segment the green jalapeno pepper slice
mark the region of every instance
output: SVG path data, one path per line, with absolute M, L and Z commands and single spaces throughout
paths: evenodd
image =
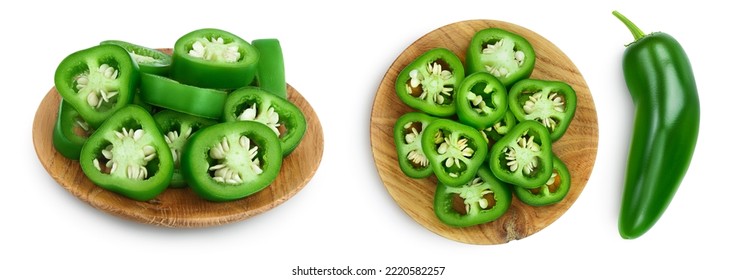
M 193 31 L 182 36 L 175 43 L 172 56 L 171 78 L 182 83 L 198 87 L 220 89 L 234 89 L 249 85 L 255 77 L 259 56 L 258 50 L 246 41 L 234 34 L 223 30 L 208 28 Z
M 445 119 L 437 119 L 430 123 L 423 133 L 422 140 L 422 147 L 432 169 L 439 181 L 448 186 L 455 187 L 466 183 L 474 177 L 480 166 L 482 166 L 486 157 L 488 150 L 487 144 L 483 137 L 482 133 L 473 128 L 451 120 Z
M 222 118 L 223 108 L 228 94 L 224 91 L 213 89 L 196 87 L 180 83 L 174 80 L 161 76 L 145 73 L 141 73 L 140 93 L 141 99 L 145 102 L 156 106 L 204 118 L 218 119 Z
M 472 38 L 467 49 L 466 62 L 468 73 L 483 72 L 487 72 L 498 78 L 507 88 L 516 82 L 530 76 L 534 68 L 536 57 L 535 51 L 530 43 L 523 37 L 515 33 L 505 30 L 497 28 L 488 28 L 476 32 Z
M 515 116 L 510 110 L 506 110 L 504 116 L 499 120 L 492 125 L 482 130 L 487 139 L 492 143 L 497 141 L 509 132 L 518 122 Z
M 165 76 L 168 75 L 171 65 L 171 56 L 158 50 L 118 40 L 107 40 L 101 42 L 100 45 L 110 44 L 119 46 L 125 49 L 130 55 L 132 59 L 137 65 L 140 72 Z
M 425 178 L 431 175 L 433 171 L 430 166 L 428 159 L 422 148 L 422 137 L 428 125 L 437 118 L 420 112 L 409 112 L 399 117 L 395 123 L 394 130 L 394 139 L 400 168 L 404 174 L 411 178 Z
M 515 116 L 519 120 L 534 120 L 543 124 L 550 133 L 551 141 L 556 141 L 562 137 L 573 119 L 575 114 L 577 100 L 576 93 L 571 86 L 564 82 L 558 81 L 550 81 L 530 79 L 526 79 L 518 82 L 513 85 L 509 92 L 509 109 Z
M 208 119 L 170 110 L 163 110 L 156 113 L 153 117 L 158 125 L 171 152 L 174 164 L 173 176 L 169 185 L 171 187 L 183 187 L 187 185 L 181 173 L 180 164 L 184 147 L 194 133 L 203 128 L 216 124 L 215 120 Z
M 75 52 L 63 59 L 55 71 L 54 84 L 61 97 L 69 103 L 92 127 L 96 127 L 118 110 L 131 103 L 138 81 L 138 72 L 135 65 L 127 51 L 117 45 L 100 45 Z
M 554 204 L 562 201 L 570 190 L 571 180 L 569 171 L 563 161 L 554 156 L 553 159 L 553 172 L 550 178 L 542 185 L 536 188 L 528 188 L 516 186 L 512 186 L 515 194 L 523 203 L 534 206 L 545 206 Z
M 410 107 L 434 116 L 445 117 L 455 114 L 456 110 L 454 99 L 461 82 L 465 76 L 463 65 L 457 55 L 448 49 L 442 48 L 435 48 L 424 53 L 418 57 L 404 68 L 398 75 L 395 84 L 396 93 L 401 100 Z
M 260 55 L 259 61 L 257 66 L 256 79 L 258 87 L 263 89 L 282 98 L 287 99 L 287 89 L 286 85 L 284 60 L 281 45 L 278 39 L 270 38 L 266 39 L 257 39 L 252 41 L 251 43 L 258 51 Z
M 259 191 L 270 185 L 277 177 L 282 164 L 282 152 L 278 139 L 269 127 L 261 123 L 248 121 L 250 122 L 232 122 L 220 123 L 201 129 L 190 138 L 184 149 L 181 160 L 181 169 L 188 186 L 204 199 L 212 201 L 230 201 L 246 197 Z
M 448 225 L 456 227 L 467 227 L 491 222 L 497 219 L 507 212 L 512 202 L 512 191 L 502 182 L 497 179 L 491 172 L 487 166 L 482 166 L 470 181 L 457 187 L 448 186 L 442 183 L 438 183 L 434 198 L 434 211 L 439 220 Z
M 468 75 L 461 83 L 455 98 L 456 111 L 460 122 L 478 129 L 489 127 L 502 118 L 507 110 L 507 92 L 505 87 L 497 78 L 490 74 L 485 72 L 479 72 Z
M 83 146 L 80 156 L 80 163 L 83 173 L 94 183 L 103 188 L 135 200 L 144 201 L 152 199 L 166 189 L 172 177 L 174 164 L 170 150 L 152 116 L 142 108 L 136 105 L 128 105 L 111 116 L 90 136 Z
M 90 126 L 79 114 L 73 107 L 63 100 L 61 100 L 58 111 L 57 120 L 55 124 L 52 136 L 52 142 L 56 150 L 63 156 L 69 159 L 78 160 L 83 145 L 89 136 L 94 130 Z
M 264 124 L 268 126 L 278 138 L 284 156 L 288 155 L 298 146 L 306 131 L 307 127 L 305 116 L 298 107 L 287 100 L 267 92 L 257 87 L 244 87 L 230 93 L 228 96 L 224 106 L 223 118 L 226 122 L 239 121 L 256 121 Z
M 548 130 L 538 122 L 532 121 L 522 121 L 515 126 L 492 147 L 489 161 L 490 169 L 496 177 L 505 182 L 518 186 L 528 188 L 535 188 L 544 184 L 550 177 L 553 171 L 553 160 L 552 145 Z

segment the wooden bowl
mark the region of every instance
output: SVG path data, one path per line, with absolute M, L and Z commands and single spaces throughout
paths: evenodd
M 308 127 L 301 143 L 290 155 L 285 158 L 279 175 L 271 185 L 259 192 L 239 200 L 227 202 L 208 202 L 199 197 L 190 188 L 168 189 L 151 201 L 141 202 L 132 200 L 94 185 L 83 173 L 78 162 L 65 158 L 55 150 L 52 141 L 52 134 L 61 98 L 54 87 L 50 90 L 40 104 L 33 123 L 33 141 L 38 158 L 51 177 L 76 197 L 96 208 L 114 215 L 147 224 L 166 227 L 187 228 L 217 226 L 246 219 L 275 207 L 292 197 L 306 185 L 315 173 L 321 161 L 323 152 L 323 134 L 320 122 L 315 112 L 308 102 L 292 87 L 288 84 L 288 99 L 302 110 L 307 120 Z
M 379 174 L 388 192 L 403 210 L 418 223 L 434 233 L 455 241 L 473 244 L 501 244 L 524 238 L 541 230 L 552 223 L 569 209 L 581 193 L 591 173 L 597 152 L 598 138 L 598 127 L 597 116 L 592 96 L 581 74 L 569 58 L 551 42 L 534 32 L 511 23 L 491 20 L 471 20 L 449 24 L 424 35 L 404 50 L 388 69 L 377 91 L 372 108 L 370 130 L 372 151 Z M 571 189 L 564 200 L 554 205 L 542 207 L 534 207 L 524 204 L 515 197 L 509 211 L 498 220 L 481 225 L 463 228 L 452 227 L 444 224 L 434 215 L 433 200 L 437 182 L 434 176 L 426 179 L 412 179 L 404 175 L 398 165 L 397 154 L 393 140 L 393 126 L 398 117 L 413 110 L 400 101 L 395 92 L 395 80 L 400 71 L 415 58 L 432 48 L 443 47 L 451 50 L 465 62 L 466 50 L 471 39 L 477 31 L 491 27 L 501 28 L 518 34 L 526 38 L 532 45 L 537 55 L 536 65 L 531 78 L 564 81 L 573 87 L 577 94 L 577 107 L 575 116 L 565 135 L 553 144 L 554 153 L 564 161 L 571 174 Z

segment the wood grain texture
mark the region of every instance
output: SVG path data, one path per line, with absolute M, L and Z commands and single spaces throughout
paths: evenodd
M 228 202 L 209 202 L 202 199 L 189 188 L 177 189 L 168 189 L 151 201 L 141 202 L 132 200 L 94 185 L 83 173 L 78 162 L 65 158 L 56 151 L 52 142 L 52 133 L 57 114 L 59 103 L 61 99 L 55 88 L 51 89 L 39 105 L 33 124 L 33 141 L 38 158 L 51 177 L 74 196 L 96 208 L 117 216 L 147 224 L 166 227 L 187 228 L 216 226 L 243 220 L 273 208 L 291 198 L 306 185 L 316 172 L 322 158 L 323 150 L 323 132 L 319 119 L 311 106 L 295 89 L 288 85 L 288 99 L 301 109 L 307 120 L 308 127 L 301 143 L 284 161 L 279 175 L 272 184 L 260 192 L 239 200 Z
M 400 54 L 387 71 L 377 91 L 373 105 L 370 126 L 371 144 L 377 170 L 388 192 L 403 210 L 417 222 L 432 232 L 455 241 L 473 244 L 501 244 L 524 238 L 541 230 L 552 223 L 567 211 L 579 196 L 589 179 L 596 157 L 598 142 L 598 124 L 596 111 L 591 94 L 581 74 L 569 58 L 551 42 L 534 32 L 511 23 L 491 20 L 471 20 L 450 24 L 430 32 L 416 41 Z M 502 28 L 525 37 L 532 45 L 537 55 L 536 65 L 531 77 L 536 79 L 559 80 L 570 84 L 576 92 L 578 101 L 576 114 L 565 135 L 553 145 L 554 153 L 562 159 L 570 170 L 572 185 L 569 193 L 563 201 L 554 205 L 542 207 L 534 207 L 526 205 L 515 198 L 508 212 L 498 220 L 486 224 L 464 228 L 456 228 L 445 225 L 436 218 L 432 204 L 437 181 L 433 175 L 427 179 L 418 180 L 406 177 L 399 168 L 393 137 L 393 125 L 398 117 L 413 110 L 401 102 L 395 92 L 395 81 L 399 72 L 415 58 L 430 49 L 438 47 L 448 48 L 459 56 L 465 63 L 466 49 L 475 32 L 490 27 Z

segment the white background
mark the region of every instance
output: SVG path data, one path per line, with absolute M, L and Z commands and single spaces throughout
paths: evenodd
M 608 279 L 683 276 L 679 279 L 734 279 L 735 241 L 735 127 L 735 56 L 734 15 L 724 1 L 690 1 L 684 4 L 668 1 L 618 1 L 617 5 L 593 1 L 405 1 L 346 1 L 345 5 L 324 1 L 159 2 L 155 1 L 57 1 L 49 3 L 27 0 L 6 3 L 0 12 L 2 101 L 2 180 L 0 194 L 0 279 L 153 279 L 350 279 L 346 277 L 319 277 L 291 276 L 293 267 L 341 267 L 382 269 L 388 266 L 446 266 L 445 275 L 439 277 L 375 276 L 354 279 L 408 279 L 603 278 Z M 54 69 L 66 55 L 111 38 L 153 47 L 171 47 L 180 35 L 206 26 L 228 30 L 248 40 L 271 37 L 280 38 L 285 54 L 288 81 L 307 98 L 318 114 L 324 130 L 325 146 L 322 163 L 311 182 L 293 198 L 276 208 L 248 220 L 224 226 L 202 229 L 168 229 L 135 223 L 106 214 L 78 200 L 49 177 L 36 156 L 31 139 L 32 122 L 38 105 L 53 83 Z M 447 24 L 468 19 L 497 19 L 521 25 L 549 39 L 567 54 L 583 74 L 594 98 L 599 120 L 599 153 L 589 182 L 575 204 L 559 220 L 535 235 L 503 245 L 487 246 L 461 244 L 434 234 L 415 222 L 398 207 L 383 186 L 374 165 L 369 142 L 369 119 L 374 94 L 387 68 L 408 45 L 426 33 Z M 622 78 L 620 63 L 625 44 L 632 38 L 628 30 L 610 13 L 616 8 L 646 31 L 665 31 L 678 39 L 689 54 L 696 75 L 701 101 L 701 132 L 691 167 L 668 211 L 653 229 L 637 240 L 622 240 L 617 232 L 617 220 L 633 107 Z

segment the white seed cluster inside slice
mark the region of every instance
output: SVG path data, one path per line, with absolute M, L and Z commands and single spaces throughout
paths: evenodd
M 541 149 L 539 144 L 534 141 L 534 136 L 528 135 L 528 131 L 521 135 L 514 144 L 505 146 L 503 150 L 505 157 L 507 167 L 511 172 L 515 172 L 520 169 L 524 175 L 529 175 L 534 173 L 538 167 L 540 160 L 539 156 Z
M 523 109 L 527 116 L 527 119 L 535 120 L 541 123 L 551 131 L 555 130 L 564 114 L 566 103 L 565 97 L 561 94 L 555 92 L 541 91 L 540 91 L 529 94 L 524 94 L 530 98 L 524 102 Z
M 109 174 L 113 176 L 139 180 L 146 180 L 150 175 L 147 168 L 148 163 L 157 157 L 157 153 L 154 147 L 149 145 L 150 140 L 146 132 L 142 129 L 128 129 L 124 127 L 119 131 L 114 131 L 114 138 L 111 143 L 101 150 L 101 156 L 94 159 L 93 164 L 97 170 Z
M 209 156 L 218 163 L 209 167 L 210 174 L 215 181 L 222 183 L 234 185 L 243 183 L 245 180 L 249 180 L 262 173 L 262 164 L 258 156 L 259 147 L 246 136 L 238 136 L 235 138 L 224 137 L 210 149 Z
M 257 107 L 256 103 L 254 103 L 248 107 L 238 116 L 238 120 L 246 120 L 257 121 L 266 125 L 279 136 L 282 134 L 280 130 L 281 126 L 279 122 L 280 118 L 279 114 L 276 112 L 273 106 L 265 106 L 268 108 L 264 110 Z
M 415 167 L 419 168 L 428 167 L 429 162 L 426 156 L 422 150 L 421 143 L 422 122 L 408 122 L 403 126 L 405 134 L 404 139 L 409 151 L 406 156 L 407 158 Z
M 168 132 L 163 136 L 170 149 L 173 157 L 174 166 L 178 168 L 180 164 L 181 155 L 183 147 L 191 136 L 193 131 L 192 127 L 187 126 L 187 127 L 176 129 Z
M 458 177 L 463 170 L 465 170 L 467 163 L 473 156 L 475 152 L 468 144 L 468 139 L 455 133 L 445 133 L 441 130 L 435 134 L 434 139 L 437 152 L 441 157 L 450 177 Z
M 451 71 L 443 68 L 442 64 L 436 61 L 437 62 L 428 63 L 426 66 L 419 69 L 414 69 L 409 72 L 410 79 L 406 85 L 405 84 L 407 92 L 421 99 L 431 101 L 440 104 L 449 104 L 453 102 L 452 97 L 454 89 L 455 79 Z
M 118 70 L 107 64 L 102 64 L 97 68 L 86 71 L 74 77 L 74 86 L 78 94 L 82 95 L 86 100 L 88 105 L 99 110 L 104 104 L 113 104 L 116 102 L 118 93 L 118 82 L 115 80 L 118 78 L 119 74 Z
M 199 58 L 210 61 L 233 63 L 238 61 L 241 59 L 241 55 L 238 44 L 236 42 L 226 43 L 222 37 L 213 37 L 209 39 L 204 37 L 197 40 L 193 43 L 192 48 L 188 53 L 190 56 Z
M 500 78 L 507 77 L 519 70 L 525 60 L 525 56 L 524 52 L 517 50 L 514 41 L 504 38 L 502 39 L 493 41 L 486 44 L 482 50 L 482 60 L 484 63 L 485 70 L 496 77 Z
M 465 207 L 465 214 L 476 214 L 482 210 L 492 208 L 495 203 L 493 199 L 493 193 L 490 189 L 490 187 L 481 177 L 477 176 L 471 181 L 459 187 L 448 187 L 446 190 L 447 193 L 456 194 L 462 199 Z

